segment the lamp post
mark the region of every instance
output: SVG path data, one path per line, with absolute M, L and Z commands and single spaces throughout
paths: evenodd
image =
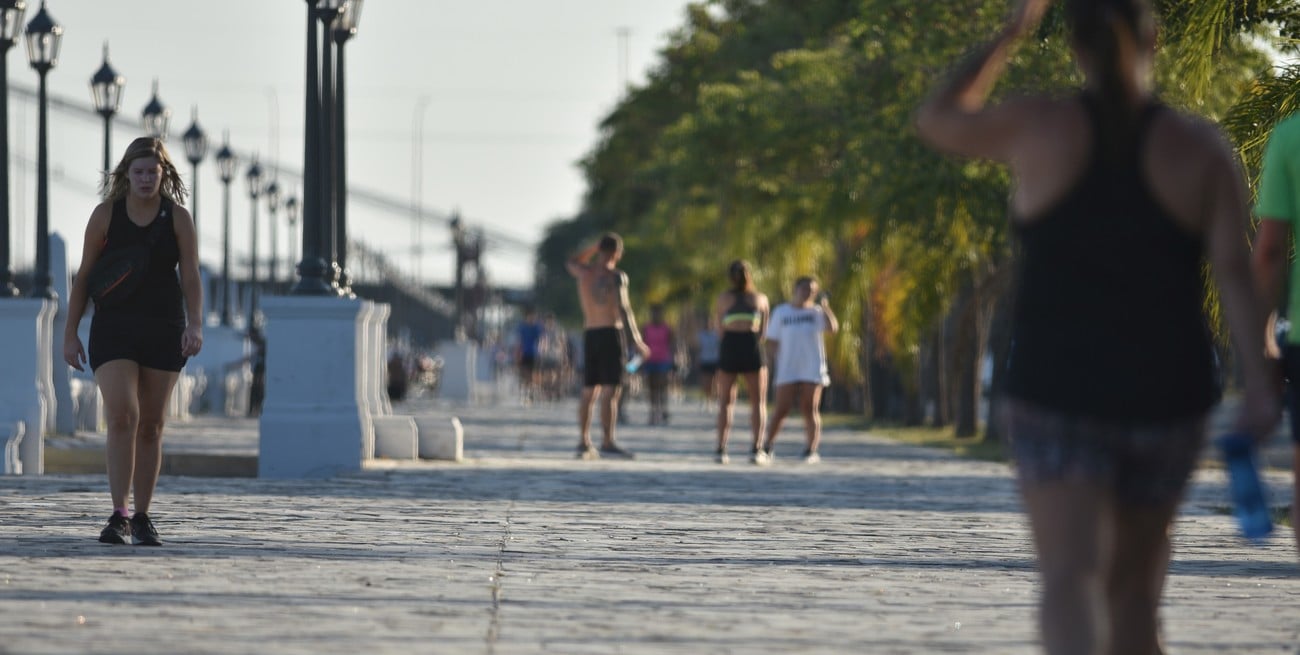
M 103 169 L 106 175 L 111 170 L 111 122 L 113 117 L 119 110 L 125 83 L 125 78 L 114 70 L 109 63 L 108 48 L 108 43 L 105 41 L 103 62 L 100 68 L 92 77 L 90 82 L 93 103 L 96 111 L 103 117 L 104 131 Z
M 231 238 L 230 221 L 230 184 L 234 176 L 236 162 L 236 158 L 229 146 L 228 131 L 224 136 L 224 143 L 215 156 L 223 186 L 222 268 L 222 290 L 221 325 L 231 327 L 230 242 Z
M 278 229 L 276 217 L 280 199 L 280 191 L 278 183 L 274 179 L 264 188 L 268 205 L 268 228 L 270 235 L 268 270 L 268 283 L 274 290 L 278 282 Z
M 29 62 L 39 75 L 38 112 L 38 151 L 37 164 L 38 174 L 36 208 L 36 261 L 35 280 L 30 297 L 52 299 L 57 297 L 52 287 L 49 256 L 48 165 L 48 109 L 46 79 L 48 73 L 57 63 L 63 29 L 52 18 L 47 11 L 43 0 L 39 12 L 28 24 L 25 37 Z
M 336 170 L 334 163 L 336 157 L 334 96 L 334 60 L 331 33 L 334 24 L 347 8 L 347 0 L 320 0 L 317 4 L 317 15 L 324 31 L 322 41 L 320 123 L 317 138 L 321 140 L 320 157 L 320 167 L 318 171 L 322 246 L 322 253 L 327 263 L 326 280 L 331 293 L 341 294 L 340 284 L 341 270 L 339 263 L 339 244 L 337 240 L 337 217 L 335 200 Z
M 0 0 L 0 298 L 13 297 L 18 295 L 18 289 L 12 284 L 10 232 L 8 129 L 7 107 L 8 103 L 7 60 L 7 53 L 17 40 L 25 10 L 25 3 L 21 0 Z
M 307 41 L 303 178 L 304 182 L 303 209 L 302 260 L 297 264 L 298 280 L 290 292 L 295 295 L 328 295 L 331 290 L 325 278 L 328 266 L 325 261 L 322 247 L 323 231 L 321 216 L 320 153 L 320 109 L 321 105 L 319 59 L 319 44 L 317 20 L 317 0 L 307 0 Z
M 351 295 L 350 274 L 347 268 L 347 175 L 345 105 L 345 44 L 357 32 L 363 0 L 349 0 L 333 23 L 333 39 L 337 48 L 334 91 L 335 103 L 333 140 L 335 145 L 334 158 L 334 195 L 335 233 L 334 237 L 338 265 L 340 269 L 339 286 L 344 294 Z
M 262 168 L 255 158 L 245 175 L 249 188 L 249 195 L 251 202 L 251 223 L 250 232 L 251 240 L 250 305 L 247 317 L 247 326 L 251 329 L 255 324 L 255 317 L 259 307 L 258 247 L 258 199 L 262 192 Z
M 468 234 L 458 212 L 453 214 L 449 224 L 452 232 L 453 245 L 455 249 L 454 294 L 454 312 L 453 321 L 454 327 L 458 332 L 464 327 L 463 320 L 465 299 L 464 286 L 464 271 L 466 259 L 468 240 Z
M 183 135 L 183 143 L 187 159 L 192 164 L 192 180 L 191 185 L 192 207 L 192 215 L 195 225 L 196 234 L 198 230 L 199 206 L 199 189 L 198 166 L 205 157 L 209 147 L 207 138 L 197 122 L 197 107 L 193 111 L 192 123 Z
M 295 196 L 291 196 L 285 200 L 284 204 L 288 229 L 288 240 L 289 252 L 287 261 L 292 265 L 297 259 L 297 225 L 299 214 L 299 201 Z
M 153 95 L 149 102 L 142 111 L 142 122 L 146 135 L 166 141 L 167 137 L 171 111 L 162 104 L 158 96 L 158 79 L 153 79 Z

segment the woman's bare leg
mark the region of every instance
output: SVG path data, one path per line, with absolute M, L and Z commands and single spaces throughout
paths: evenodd
M 717 419 L 717 451 L 725 451 L 733 418 L 734 406 L 737 397 L 736 380 L 736 374 L 720 371 L 716 375 L 716 387 L 719 399 L 719 407 Z
M 95 372 L 96 384 L 103 398 L 107 429 L 106 466 L 111 498 L 115 509 L 128 507 L 135 462 L 136 436 L 140 414 L 138 391 L 140 369 L 134 361 L 122 359 L 103 363 Z
M 1111 652 L 1110 616 L 1107 610 L 1108 577 L 1115 534 L 1113 501 L 1108 493 L 1096 484 L 1072 481 L 1054 481 L 1043 483 L 1022 483 L 1021 493 L 1028 515 L 1037 552 L 1041 586 L 1039 623 L 1044 650 L 1049 655 L 1092 655 Z
M 173 388 L 180 373 L 140 367 L 138 379 L 138 398 L 139 416 L 135 438 L 135 450 L 133 479 L 135 511 L 147 514 L 160 472 L 162 457 L 162 436 L 167 405 Z
M 745 382 L 747 391 L 750 397 L 751 413 L 750 420 L 751 424 L 752 444 L 752 449 L 757 449 L 761 446 L 767 415 L 766 406 L 767 384 L 765 368 L 760 368 L 759 371 L 745 374 Z

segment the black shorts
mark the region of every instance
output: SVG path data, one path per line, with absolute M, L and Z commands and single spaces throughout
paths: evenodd
M 584 331 L 584 386 L 617 386 L 623 383 L 625 360 L 625 348 L 621 332 L 618 328 L 608 327 L 588 329 Z
M 531 374 L 536 368 L 536 355 L 521 354 L 519 362 L 519 367 L 520 373 L 527 374 Z
M 721 343 L 718 367 L 722 372 L 733 374 L 750 373 L 760 371 L 764 366 L 763 356 L 760 348 L 758 334 L 750 331 L 724 331 Z
M 188 359 L 181 354 L 181 341 L 185 326 L 185 319 L 175 319 L 142 317 L 126 314 L 104 314 L 96 312 L 92 319 L 88 346 L 90 367 L 93 371 L 106 362 L 121 359 L 133 361 L 142 367 L 160 370 L 180 372 Z

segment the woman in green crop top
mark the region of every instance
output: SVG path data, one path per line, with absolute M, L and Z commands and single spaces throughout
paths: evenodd
M 768 297 L 755 290 L 749 265 L 741 259 L 730 263 L 728 271 L 731 287 L 720 294 L 715 303 L 713 315 L 722 336 L 717 377 L 717 391 L 720 403 L 717 425 L 717 449 L 716 458 L 719 463 L 728 463 L 727 445 L 737 393 L 736 382 L 738 376 L 743 376 L 751 403 L 752 457 L 755 464 L 763 464 L 763 451 L 759 448 L 766 418 L 767 373 L 760 342 L 765 329 L 770 311 Z

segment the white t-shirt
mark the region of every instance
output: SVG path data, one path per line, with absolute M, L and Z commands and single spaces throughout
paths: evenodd
M 822 333 L 830 327 L 822 307 L 817 305 L 807 308 L 799 308 L 786 304 L 781 304 L 772 311 L 766 334 L 767 339 L 776 343 L 776 353 L 774 386 L 798 382 L 806 382 L 825 386 L 830 383 Z

